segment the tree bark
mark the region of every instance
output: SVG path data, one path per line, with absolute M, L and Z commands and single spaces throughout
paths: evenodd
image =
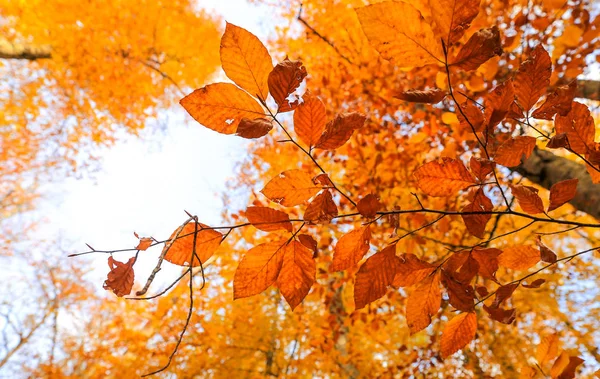
M 531 181 L 538 184 L 547 189 L 550 189 L 555 184 L 561 181 L 575 178 L 579 180 L 576 195 L 570 202 L 575 208 L 600 220 L 600 184 L 593 184 L 591 177 L 584 165 L 556 155 L 548 151 L 536 148 L 528 159 L 514 170 L 519 173 Z
M 52 57 L 51 51 L 51 47 L 47 45 L 38 46 L 25 44 L 21 44 L 16 42 L 12 42 L 0 36 L 0 59 L 27 60 L 48 59 Z

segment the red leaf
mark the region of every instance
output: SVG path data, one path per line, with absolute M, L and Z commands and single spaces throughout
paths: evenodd
M 566 133 L 568 138 L 570 150 L 581 154 L 585 154 L 589 151 L 588 144 L 593 144 L 595 137 L 595 127 L 594 120 L 587 106 L 577 102 L 573 102 L 570 112 L 566 116 L 557 115 L 555 119 L 556 133 Z
M 492 173 L 496 165 L 496 163 L 489 160 L 481 158 L 471 157 L 469 165 L 471 171 L 479 181 L 483 182 L 487 177 L 490 173 Z
M 285 246 L 283 260 L 279 274 L 277 278 L 277 283 L 280 291 L 292 309 L 293 310 L 299 305 L 309 292 L 315 280 L 316 274 L 316 266 L 312 252 L 298 241 L 293 240 Z
M 267 207 L 248 207 L 246 211 L 246 216 L 249 222 L 258 229 L 268 232 L 278 230 L 286 230 L 292 233 L 293 228 L 288 215 L 284 212 Z
M 427 327 L 431 322 L 431 317 L 437 313 L 441 305 L 441 292 L 439 287 L 440 277 L 439 273 L 434 275 L 429 276 L 417 285 L 413 292 L 409 295 L 406 304 L 406 318 L 410 331 L 411 335 Z
M 516 309 L 490 308 L 484 304 L 483 306 L 484 310 L 488 313 L 493 320 L 498 321 L 505 324 L 512 324 L 516 317 Z
M 540 286 L 546 282 L 546 280 L 544 279 L 537 279 L 535 280 L 529 284 L 523 284 L 523 287 L 532 289 L 537 288 L 541 287 Z
M 302 141 L 311 148 L 318 142 L 326 126 L 326 111 L 325 106 L 321 100 L 317 97 L 307 93 L 303 97 L 304 102 L 297 107 L 294 114 L 294 129 L 301 141 Z
M 413 254 L 402 254 L 399 259 L 395 276 L 393 282 L 393 287 L 406 287 L 411 286 L 420 282 L 433 272 L 436 268 L 436 266 L 421 260 Z
M 539 119 L 552 120 L 555 114 L 563 116 L 567 115 L 570 111 L 572 106 L 572 102 L 577 88 L 577 81 L 575 80 L 565 86 L 558 87 L 552 94 L 548 95 L 544 103 L 532 113 L 532 117 Z
M 461 216 L 468 231 L 475 236 L 479 238 L 483 238 L 485 233 L 485 228 L 487 223 L 491 218 L 491 214 L 463 214 Z M 484 193 L 482 188 L 480 188 L 474 192 L 471 202 L 462 208 L 461 212 L 489 212 L 493 210 L 493 205 L 491 201 Z

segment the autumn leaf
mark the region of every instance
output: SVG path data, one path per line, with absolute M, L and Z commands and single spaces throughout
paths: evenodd
M 304 220 L 316 223 L 323 222 L 323 223 L 328 222 L 338 215 L 337 207 L 333 199 L 331 192 L 326 190 L 320 194 L 315 197 L 309 204 L 304 214 Z
M 484 303 L 483 308 L 493 320 L 506 324 L 512 324 L 516 318 L 516 309 L 514 308 L 510 309 L 496 308 L 487 307 Z
M 483 128 L 485 119 L 484 120 L 484 115 L 478 106 L 469 101 L 468 101 L 460 105 L 462 112 L 457 112 L 456 114 L 460 124 L 459 124 L 462 129 L 471 132 L 481 132 Z
M 525 245 L 518 246 L 513 246 L 504 249 L 502 254 L 498 255 L 498 261 L 501 266 L 516 270 L 525 270 L 533 266 L 539 262 L 541 258 L 540 255 L 540 251 L 531 246 Z
M 432 11 L 432 17 L 435 24 L 438 35 L 442 36 L 447 47 L 460 40 L 464 33 L 469 27 L 471 23 L 479 13 L 480 0 L 450 0 L 434 1 L 430 0 L 429 4 Z
M 281 293 L 293 310 L 299 305 L 309 292 L 315 280 L 316 274 L 316 264 L 313 258 L 313 253 L 306 247 L 298 241 L 294 240 L 287 244 L 284 248 L 283 262 L 277 280 L 277 284 Z
M 438 88 L 432 88 L 434 89 L 422 90 L 408 90 L 395 93 L 394 96 L 395 98 L 409 102 L 422 103 L 434 104 L 438 103 L 444 99 L 447 93 L 443 90 Z
M 356 275 L 354 290 L 354 298 L 356 309 L 360 309 L 385 295 L 389 286 L 391 285 L 395 275 L 398 262 L 398 258 L 395 254 L 396 250 L 396 244 L 387 247 L 367 259 L 361 266 Z
M 319 192 L 321 188 L 314 185 L 311 176 L 304 171 L 295 169 L 283 172 L 269 181 L 261 192 L 272 201 L 287 207 L 295 206 L 303 203 Z
M 567 85 L 556 88 L 550 95 L 548 95 L 544 103 L 532 113 L 532 117 L 537 119 L 552 120 L 555 114 L 565 116 L 570 112 L 577 87 L 577 83 L 575 80 Z
M 495 274 L 499 267 L 498 257 L 502 252 L 501 250 L 492 248 L 483 249 L 479 248 L 474 248 L 471 253 L 474 259 L 478 262 L 479 266 L 478 272 L 483 277 L 488 279 L 495 280 Z
M 513 195 L 517 200 L 519 204 L 524 211 L 529 214 L 536 214 L 544 212 L 544 208 L 543 203 L 541 199 L 537 193 L 538 190 L 533 187 L 520 185 L 510 185 L 511 190 Z
M 460 282 L 449 273 L 445 271 L 442 271 L 442 284 L 447 290 L 450 305 L 459 310 L 467 312 L 473 310 L 474 306 L 475 292 L 473 286 L 469 285 L 468 283 Z
M 369 224 L 367 226 L 350 231 L 341 237 L 338 241 L 334 249 L 332 264 L 332 270 L 339 271 L 350 268 L 356 265 L 368 251 L 370 246 L 371 231 Z
M 497 26 L 493 26 L 492 28 L 482 29 L 472 35 L 465 45 L 460 50 L 455 58 L 451 61 L 451 65 L 458 67 L 466 71 L 476 70 L 481 65 L 496 55 L 501 55 L 503 52 L 500 37 L 500 33 Z
M 179 233 L 179 237 L 176 236 L 177 230 L 169 237 L 169 241 L 174 241 L 166 244 L 163 249 L 163 253 L 168 250 L 163 258 L 167 261 L 180 266 L 188 266 L 192 257 L 194 242 L 196 240 L 196 255 L 193 260 L 192 266 L 195 267 L 207 261 L 217 249 L 222 241 L 223 235 L 219 232 L 210 228 L 210 227 L 201 223 L 197 223 L 197 234 L 195 223 L 189 221 Z M 193 235 L 196 234 L 195 240 Z
M 400 255 L 395 276 L 392 285 L 395 287 L 408 287 L 416 284 L 420 282 L 432 273 L 436 268 L 436 266 L 427 262 L 421 260 L 413 254 L 407 254 L 409 253 Z
M 263 118 L 259 118 L 252 120 L 245 118 L 243 118 L 240 122 L 236 131 L 236 135 L 244 138 L 251 139 L 259 138 L 269 133 L 269 132 L 273 127 L 272 123 L 269 119 Z
M 386 1 L 355 9 L 363 31 L 371 44 L 381 55 L 385 59 L 389 60 L 398 67 L 417 67 L 442 62 L 443 54 L 440 41 L 436 38 L 430 25 L 425 20 L 417 9 L 410 4 L 396 1 Z
M 141 251 L 143 251 L 147 250 L 153 243 L 155 239 L 148 237 L 144 237 L 140 238 L 137 233 L 134 232 L 134 234 L 139 240 L 139 244 L 134 248 Z
M 262 106 L 254 99 L 245 92 L 233 84 L 227 83 L 211 84 L 196 90 L 182 99 L 180 103 L 193 118 L 198 122 L 208 128 L 223 134 L 232 134 L 236 132 L 241 121 L 245 118 L 252 120 L 265 116 Z
M 536 240 L 536 244 L 540 250 L 540 254 L 541 258 L 542 261 L 548 263 L 555 263 L 557 259 L 557 257 L 556 253 L 549 248 L 541 241 L 541 237 L 538 235 L 535 240 Z
M 499 308 L 502 303 L 510 298 L 514 292 L 520 284 L 519 282 L 515 283 L 508 283 L 510 284 L 500 286 L 496 291 L 494 300 L 491 306 L 491 308 L 495 309 Z
M 594 120 L 587 106 L 578 102 L 573 102 L 570 112 L 566 116 L 557 115 L 555 121 L 556 133 L 566 133 L 569 142 L 569 146 L 571 150 L 577 153 L 584 154 L 588 152 L 588 144 L 594 143 L 595 133 L 595 127 Z
M 551 378 L 566 379 L 570 379 L 574 378 L 578 367 L 584 360 L 576 356 L 571 356 L 565 351 L 563 351 L 553 365 L 550 371 Z
M 462 214 L 461 216 L 468 231 L 473 235 L 479 238 L 483 238 L 485 233 L 485 228 L 487 223 L 491 218 L 491 214 Z M 493 210 L 493 205 L 491 201 L 484 193 L 482 188 L 478 188 L 471 197 L 471 202 L 462 208 L 461 212 L 465 213 L 472 212 L 489 212 Z
M 523 284 L 522 286 L 525 288 L 534 289 L 538 288 L 546 282 L 546 280 L 544 279 L 537 279 L 532 282 L 528 284 Z
M 380 201 L 379 197 L 374 194 L 369 194 L 360 200 L 357 204 L 357 209 L 361 215 L 368 218 L 372 218 L 376 216 L 378 211 L 380 211 L 383 206 Z
M 539 344 L 536 351 L 535 357 L 538 363 L 542 366 L 549 362 L 557 357 L 559 353 L 559 349 L 560 341 L 559 336 L 555 333 L 553 333 L 544 337 Z
M 440 276 L 439 274 L 429 276 L 417 285 L 413 292 L 409 296 L 406 303 L 406 318 L 410 331 L 411 335 L 427 327 L 431 322 L 431 317 L 437 313 L 441 305 Z
M 552 186 L 550 190 L 550 203 L 548 207 L 548 212 L 558 208 L 571 200 L 575 197 L 577 191 L 578 179 L 569 179 L 557 183 Z
M 242 28 L 227 22 L 225 32 L 221 40 L 220 52 L 222 67 L 228 77 L 236 84 L 252 95 L 266 101 L 268 94 L 268 86 L 267 82 L 269 74 L 273 70 L 272 60 L 267 50 L 260 40 L 253 34 Z
M 264 243 L 252 248 L 246 253 L 240 262 L 234 276 L 233 286 L 234 288 L 234 299 L 242 298 L 256 295 L 264 291 L 277 280 L 279 274 L 282 268 L 286 245 L 286 240 Z
M 350 113 L 342 113 L 336 116 L 334 120 L 328 122 L 326 125 L 323 133 L 314 147 L 327 150 L 333 150 L 338 148 L 345 144 L 350 138 L 354 132 L 356 130 L 362 127 L 366 119 L 365 115 L 355 112 Z
M 552 71 L 552 63 L 550 57 L 542 45 L 540 44 L 532 51 L 529 58 L 521 63 L 520 67 L 513 81 L 514 90 L 517 101 L 526 114 L 536 104 L 539 99 L 545 92 L 550 82 L 550 78 Z
M 317 97 L 306 93 L 303 98 L 304 102 L 297 107 L 294 113 L 294 129 L 300 140 L 311 148 L 317 144 L 325 128 L 326 122 L 326 111 L 325 106 L 321 100 Z
M 298 102 L 289 103 L 288 98 L 300 85 L 307 75 L 306 69 L 300 61 L 292 61 L 287 58 L 275 66 L 268 76 L 268 85 L 270 93 L 278 105 L 278 111 L 279 113 L 291 111 L 298 106 Z
M 564 148 L 568 148 L 569 144 L 568 138 L 566 133 L 559 133 L 552 137 L 551 137 L 546 145 L 546 147 L 551 149 Z
M 134 283 L 134 273 L 133 266 L 136 261 L 135 257 L 130 258 L 127 263 L 116 261 L 111 255 L 108 259 L 108 263 L 110 270 L 103 285 L 103 289 L 113 291 L 119 298 L 130 294 Z
M 316 240 L 311 236 L 307 234 L 299 234 L 297 237 L 300 243 L 312 251 L 313 251 L 313 256 L 314 258 L 317 253 L 318 249 L 318 245 Z
M 492 128 L 504 119 L 509 113 L 514 103 L 514 91 L 512 82 L 506 82 L 497 86 L 487 95 L 486 100 L 487 106 L 485 109 L 485 117 L 488 121 L 488 128 Z
M 482 182 L 486 179 L 488 175 L 492 173 L 495 168 L 496 164 L 488 159 L 479 158 L 475 157 L 471 157 L 469 165 L 470 170 L 477 179 Z
M 428 195 L 432 196 L 447 197 L 455 195 L 459 191 L 475 184 L 475 180 L 460 160 L 453 159 L 444 157 L 440 160 L 426 163 L 418 168 L 414 174 L 417 180 L 419 188 Z
M 462 313 L 450 320 L 446 325 L 442 333 L 441 342 L 440 341 L 442 358 L 446 358 L 463 348 L 474 339 L 477 328 L 477 319 L 475 313 L 471 312 Z
M 522 159 L 526 160 L 531 154 L 536 145 L 536 140 L 534 137 L 526 136 L 518 136 L 518 137 L 507 139 L 497 150 L 494 159 L 496 162 L 506 167 L 515 167 L 521 164 Z
M 257 207 L 253 206 L 246 209 L 246 216 L 249 222 L 258 229 L 269 232 L 279 230 L 286 230 L 292 233 L 293 229 L 292 224 L 289 220 L 289 215 L 284 212 L 267 207 Z

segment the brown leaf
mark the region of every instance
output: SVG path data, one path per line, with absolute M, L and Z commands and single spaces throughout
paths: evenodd
M 569 144 L 568 138 L 566 133 L 559 133 L 552 137 L 551 137 L 546 146 L 548 148 L 554 149 L 561 148 L 566 148 L 570 145 Z
M 447 323 L 442 333 L 441 342 L 441 352 L 442 358 L 446 358 L 463 348 L 475 338 L 477 327 L 477 319 L 475 313 L 471 312 L 462 313 L 455 317 Z
M 514 270 L 525 270 L 533 266 L 539 262 L 541 258 L 540 251 L 531 246 L 525 245 L 521 245 L 519 246 L 514 246 L 506 248 L 500 256 L 499 254 L 498 260 L 500 265 Z
M 523 287 L 532 289 L 539 288 L 541 285 L 545 283 L 545 279 L 537 279 L 535 280 L 529 284 L 524 284 L 522 285 Z
M 479 14 L 480 0 L 446 0 L 436 1 L 430 0 L 429 4 L 432 10 L 432 17 L 435 24 L 435 28 L 439 35 L 443 37 L 446 46 L 449 46 L 460 40 L 464 33 L 469 27 L 474 18 Z
M 557 259 L 557 255 L 541 241 L 541 237 L 538 235 L 536 238 L 536 243 L 540 250 L 541 259 L 543 262 L 550 263 L 555 263 Z
M 544 212 L 544 208 L 543 203 L 541 199 L 537 193 L 538 190 L 534 188 L 529 186 L 517 185 L 510 185 L 511 190 L 513 195 L 517 200 L 519 204 L 523 211 L 529 214 L 536 214 Z
M 471 171 L 479 181 L 483 182 L 487 177 L 490 173 L 492 173 L 494 169 L 496 164 L 490 160 L 481 158 L 471 157 L 469 166 Z
M 329 190 L 325 190 L 320 194 L 315 197 L 309 204 L 305 212 L 304 217 L 304 221 L 309 221 L 315 223 L 325 223 L 331 221 L 331 219 L 337 216 L 338 212 L 337 207 Z
M 426 163 L 419 167 L 414 173 L 418 183 L 419 188 L 427 195 L 441 197 L 447 197 L 455 195 L 458 191 L 466 188 L 476 183 L 473 177 L 460 160 L 444 157 L 440 160 Z
M 258 207 L 252 206 L 247 208 L 245 213 L 249 222 L 258 229 L 269 232 L 279 230 L 286 230 L 292 233 L 293 228 L 288 215 L 284 212 L 267 207 Z
M 496 87 L 490 92 L 486 98 L 487 106 L 485 110 L 485 116 L 488 121 L 488 128 L 493 128 L 507 116 L 514 102 L 514 91 L 512 82 L 505 82 Z
M 487 223 L 491 218 L 491 214 L 462 214 L 461 216 L 468 231 L 473 235 L 479 238 L 483 238 L 485 233 L 485 228 Z M 461 212 L 489 212 L 493 210 L 493 205 L 490 199 L 484 194 L 483 189 L 481 187 L 475 191 L 473 196 L 471 202 L 462 208 Z
M 571 200 L 575 197 L 577 191 L 578 179 L 569 179 L 557 183 L 552 186 L 550 190 L 550 203 L 548 207 L 548 212 L 558 208 L 564 204 Z
M 309 292 L 316 278 L 316 264 L 313 258 L 313 253 L 307 248 L 297 241 L 293 240 L 284 247 L 284 251 L 283 262 L 277 280 L 277 284 L 281 293 L 293 310 L 299 305 Z
M 502 286 L 497 289 L 495 294 L 495 298 L 491 306 L 491 308 L 497 309 L 503 302 L 510 298 L 516 289 L 519 285 L 519 283 L 514 283 L 512 284 L 508 284 Z
M 508 139 L 498 148 L 494 157 L 494 160 L 505 167 L 515 167 L 521 164 L 522 159 L 526 160 L 531 154 L 536 145 L 536 140 L 534 137 L 526 136 L 519 136 L 517 137 Z
M 278 105 L 278 113 L 287 112 L 293 110 L 299 104 L 296 102 L 290 103 L 287 99 L 299 86 L 307 75 L 307 72 L 301 61 L 290 61 L 287 57 L 283 61 L 275 66 L 268 76 L 268 85 L 270 93 Z
M 420 90 L 408 90 L 395 93 L 392 97 L 409 102 L 422 103 L 434 104 L 438 103 L 444 99 L 447 93 L 446 91 L 438 88 L 432 88 L 434 89 Z
M 471 253 L 474 259 L 478 262 L 479 266 L 479 274 L 485 278 L 490 279 L 495 281 L 495 274 L 499 267 L 498 256 L 503 252 L 499 249 L 491 248 L 486 249 L 474 248 Z
M 326 122 L 326 111 L 325 106 L 321 100 L 317 97 L 306 93 L 303 97 L 304 102 L 297 107 L 294 114 L 294 129 L 300 140 L 306 144 L 310 148 L 317 144 L 325 128 Z
M 369 194 L 360 200 L 357 204 L 357 209 L 361 215 L 368 218 L 372 218 L 376 216 L 378 211 L 382 209 L 383 205 L 382 205 L 378 196 L 373 194 Z
M 313 251 L 313 258 L 317 256 L 316 255 L 318 251 L 318 245 L 316 240 L 311 236 L 307 234 L 300 234 L 297 236 L 300 243 L 306 247 Z
M 243 118 L 240 122 L 236 131 L 236 135 L 248 139 L 252 139 L 259 138 L 269 133 L 273 126 L 270 120 L 265 118 L 259 118 L 251 120 L 247 118 Z
M 408 297 L 406 304 L 406 318 L 410 331 L 411 335 L 427 327 L 431 322 L 432 316 L 436 314 L 441 306 L 440 276 L 439 273 L 434 275 L 429 276 L 419 283 L 414 290 Z
M 223 134 L 232 134 L 236 132 L 240 123 L 244 118 L 253 119 L 265 116 L 262 106 L 254 99 L 245 92 L 233 84 L 227 83 L 214 83 L 196 90 L 179 101 L 180 103 L 193 118 L 198 122 L 208 128 Z
M 568 379 L 575 378 L 576 371 L 578 366 L 582 364 L 584 360 L 576 356 L 571 356 L 564 350 L 553 365 L 550 371 L 551 378 L 564 379 Z
M 341 271 L 355 266 L 369 250 L 370 244 L 371 233 L 369 225 L 354 230 L 342 236 L 338 241 L 335 247 L 333 256 L 332 267 L 333 271 Z
M 594 120 L 587 106 L 578 102 L 573 102 L 570 112 L 566 116 L 557 115 L 555 121 L 556 133 L 566 133 L 569 143 L 570 150 L 580 154 L 586 154 L 589 150 L 587 145 L 593 143 L 595 138 L 595 127 Z
M 179 234 L 179 236 L 172 244 L 166 243 L 162 251 L 169 250 L 164 257 L 165 260 L 179 266 L 189 266 L 193 251 L 194 235 L 196 231 L 196 227 L 194 222 L 189 222 L 184 227 Z M 219 232 L 212 229 L 205 229 L 210 227 L 198 222 L 196 240 L 196 257 L 194 257 L 192 267 L 200 266 L 200 262 L 204 263 L 210 258 L 220 245 L 223 235 Z M 170 242 L 176 235 L 176 230 L 169 238 Z
M 552 63 L 549 55 L 540 43 L 531 53 L 529 58 L 521 63 L 519 70 L 513 80 L 515 95 L 517 100 L 524 112 L 528 112 L 545 92 L 550 82 L 550 78 L 552 71 Z
M 396 250 L 396 244 L 387 247 L 367 259 L 360 268 L 356 275 L 354 290 L 354 298 L 356 309 L 360 309 L 385 295 L 395 276 L 398 259 L 395 254 Z
M 262 244 L 252 248 L 246 253 L 240 262 L 234 276 L 234 299 L 242 298 L 252 296 L 261 293 L 274 283 L 278 276 L 282 267 L 286 244 L 287 240 L 281 240 Z
M 130 258 L 127 263 L 124 263 L 114 260 L 111 255 L 108 259 L 108 263 L 110 270 L 102 287 L 106 290 L 112 290 L 119 298 L 130 294 L 134 283 L 134 273 L 133 266 L 136 261 L 135 257 Z
M 474 306 L 475 293 L 473 287 L 468 284 L 459 282 L 448 273 L 444 271 L 442 273 L 442 283 L 447 290 L 449 298 L 449 303 L 456 309 L 467 312 L 472 310 Z
M 506 324 L 512 324 L 516 317 L 516 308 L 509 309 L 497 308 L 491 308 L 483 304 L 483 308 L 489 315 L 493 320 Z
M 295 206 L 303 203 L 319 192 L 321 188 L 314 185 L 311 176 L 302 170 L 295 169 L 283 172 L 269 181 L 261 192 L 272 201 L 287 207 Z
M 570 112 L 577 87 L 577 81 L 575 80 L 567 85 L 558 87 L 552 94 L 548 95 L 544 103 L 532 113 L 532 117 L 539 119 L 552 120 L 555 114 L 558 114 L 562 116 L 566 116 Z
M 365 115 L 355 112 L 350 113 L 342 113 L 336 116 L 334 120 L 328 122 L 323 133 L 314 148 L 329 150 L 333 150 L 338 148 L 345 144 L 351 137 L 354 131 L 362 127 L 366 119 Z
M 427 262 L 422 261 L 413 254 L 402 254 L 399 259 L 395 276 L 392 285 L 395 287 L 408 287 L 420 282 L 432 273 L 436 268 L 436 266 Z
M 327 174 L 323 173 L 322 173 L 313 178 L 313 183 L 316 185 L 320 185 L 324 187 L 334 187 L 333 183 L 330 179 Z
M 500 34 L 499 30 L 496 25 L 491 28 L 482 29 L 472 35 L 465 45 L 460 50 L 458 54 L 452 62 L 451 65 L 456 66 L 466 71 L 476 70 L 479 66 L 487 61 L 491 58 L 497 55 L 501 55 L 503 52 L 501 45 Z
M 268 86 L 267 81 L 269 73 L 273 70 L 272 60 L 266 48 L 256 36 L 242 28 L 227 22 L 225 32 L 221 40 L 220 49 L 220 54 L 222 67 L 227 76 L 235 83 L 252 95 L 257 97 L 265 101 L 268 95 Z

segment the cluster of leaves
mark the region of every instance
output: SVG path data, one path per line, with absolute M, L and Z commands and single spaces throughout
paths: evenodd
M 391 288 L 408 288 L 405 317 L 411 335 L 428 327 L 441 308 L 443 297 L 459 313 L 444 325 L 440 342 L 441 356 L 445 358 L 459 351 L 475 338 L 478 325 L 476 307 L 480 304 L 490 319 L 503 324 L 513 324 L 518 310 L 506 307 L 517 288 L 538 289 L 546 282 L 533 276 L 559 263 L 599 249 L 594 247 L 561 258 L 538 238 L 525 244 L 491 247 L 491 241 L 514 234 L 537 223 L 596 228 L 600 225 L 553 217 L 548 214 L 569 202 L 577 193 L 578 179 L 563 180 L 551 188 L 547 208 L 535 187 L 502 182 L 501 171 L 518 166 L 536 150 L 536 137 L 518 134 L 523 126 L 549 140 L 546 147 L 564 149 L 583 159 L 595 184 L 600 182 L 600 164 L 594 121 L 587 106 L 574 100 L 577 85 L 573 82 L 546 93 L 553 72 L 550 56 L 542 45 L 537 45 L 509 78 L 477 100 L 458 92 L 453 77 L 474 71 L 503 52 L 500 31 L 496 26 L 483 28 L 468 35 L 469 26 L 479 13 L 479 0 L 449 1 L 429 8 L 428 4 L 387 1 L 355 9 L 357 17 L 371 45 L 395 66 L 410 68 L 431 65 L 445 73 L 445 88 L 408 89 L 394 94 L 403 101 L 431 104 L 452 100 L 457 125 L 476 139 L 467 167 L 461 158 L 444 158 L 423 163 L 412 174 L 421 194 L 413 194 L 418 207 L 400 210 L 373 193 L 365 193 L 358 202 L 344 189 L 349 183 L 335 183 L 317 159 L 332 155 L 362 129 L 375 127 L 370 119 L 358 112 L 340 113 L 328 121 L 325 103 L 308 90 L 302 95 L 297 91 L 308 73 L 301 62 L 285 59 L 274 67 L 267 49 L 252 33 L 229 23 L 221 41 L 221 63 L 226 74 L 234 83 L 214 83 L 198 89 L 181 100 L 181 104 L 197 122 L 215 131 L 253 139 L 267 136 L 277 126 L 286 138 L 280 143 L 290 143 L 310 161 L 312 166 L 287 170 L 272 178 L 260 192 L 274 204 L 249 206 L 245 212 L 246 222 L 230 226 L 208 227 L 192 216 L 164 242 L 143 237 L 135 250 L 139 251 L 160 243 L 166 244 L 157 265 L 139 296 L 145 294 L 163 260 L 188 268 L 184 275 L 206 262 L 233 230 L 249 226 L 268 233 L 265 243 L 249 248 L 239 262 L 233 281 L 234 298 L 253 297 L 275 284 L 293 310 L 302 302 L 315 282 L 320 241 L 318 236 L 301 230 L 330 225 L 347 218 L 358 221 L 335 242 L 330 267 L 331 271 L 355 271 L 353 299 L 357 310 L 385 296 Z M 397 251 L 398 242 L 447 218 L 460 218 L 468 232 L 482 241 L 453 251 L 433 262 L 424 261 L 414 254 Z M 544 339 L 537 352 L 540 367 L 552 361 L 551 377 L 572 378 L 583 359 L 564 351 L 559 354 L 556 335 Z M 111 270 L 104 286 L 122 297 L 132 292 L 135 256 L 125 264 L 109 259 Z M 485 238 L 492 215 L 525 220 L 528 224 L 502 234 Z M 426 207 L 420 199 L 458 198 L 462 193 L 465 204 L 461 209 Z M 423 215 L 421 225 L 398 236 L 401 216 Z M 547 264 L 510 282 L 498 277 L 499 270 L 526 271 L 542 262 Z M 550 135 L 536 128 L 532 120 L 554 120 L 555 135 Z M 293 111 L 293 134 L 278 115 Z M 293 218 L 298 206 L 305 207 L 303 217 Z M 509 194 L 517 201 L 522 211 L 516 211 Z M 384 246 L 371 255 L 371 245 Z M 435 219 L 426 222 L 425 215 L 434 215 Z M 387 231 L 391 238 L 380 237 Z

